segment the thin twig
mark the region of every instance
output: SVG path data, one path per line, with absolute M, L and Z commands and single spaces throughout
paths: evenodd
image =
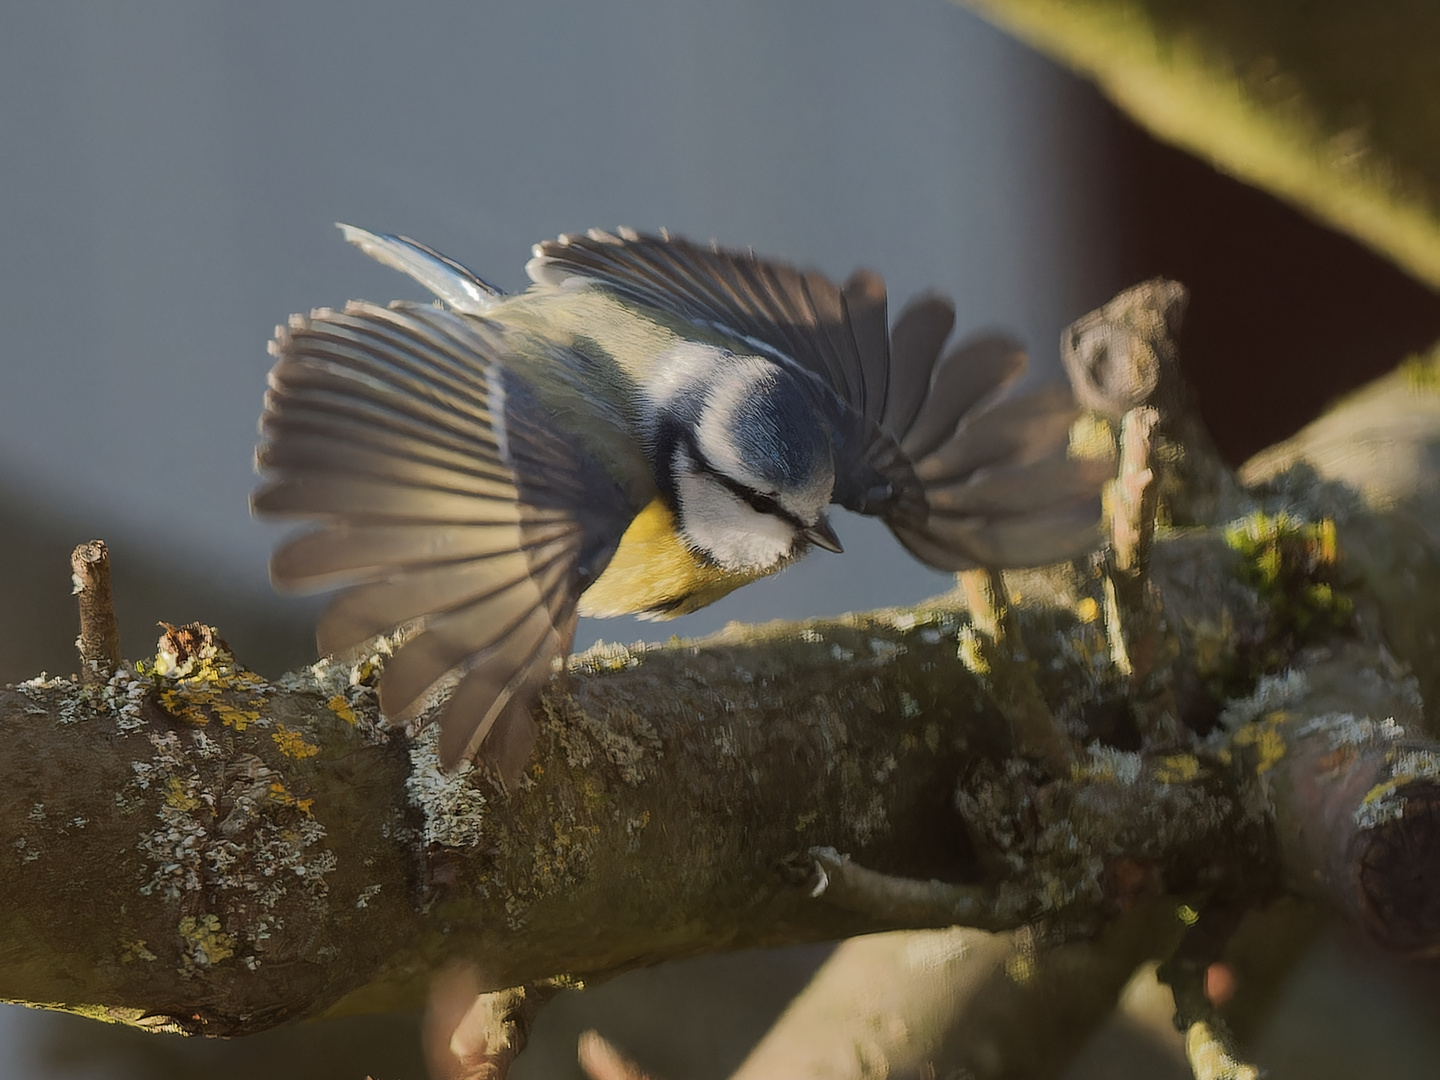
M 1150 551 L 1155 529 L 1158 493 L 1151 465 L 1153 434 L 1160 420 L 1160 412 L 1152 406 L 1143 406 L 1126 413 L 1121 424 L 1119 470 L 1113 487 L 1112 520 L 1112 537 L 1116 570 L 1142 578 L 1148 573 Z
M 982 886 L 953 884 L 940 881 L 905 878 L 868 869 L 831 847 L 816 847 L 807 854 L 811 861 L 809 881 L 811 895 L 846 909 L 899 926 L 940 928 L 957 925 L 993 931 L 1011 929 L 1023 923 L 1028 912 L 1002 911 L 993 891 Z
M 1137 725 L 1150 745 L 1180 742 L 1182 733 L 1172 695 L 1166 686 L 1149 686 L 1162 648 L 1164 615 L 1158 594 L 1150 580 L 1150 554 L 1156 531 L 1159 488 L 1154 464 L 1155 442 L 1163 416 L 1157 408 L 1142 405 L 1125 413 L 1121 421 L 1119 470 L 1106 492 L 1112 545 L 1105 580 L 1105 624 L 1113 662 L 1130 683 Z
M 1024 642 L 1000 571 L 982 568 L 960 572 L 957 576 L 972 618 L 975 652 L 961 651 L 961 656 L 975 674 L 985 680 L 996 705 L 1008 721 L 1016 750 L 1023 756 L 1040 762 L 1053 777 L 1066 778 L 1077 758 L 1070 739 L 1056 719 L 1039 688 L 1035 676 L 1035 667 Z
M 121 660 L 119 633 L 112 598 L 108 549 L 103 540 L 96 539 L 77 546 L 71 556 L 73 591 L 78 598 L 80 630 L 76 643 L 81 662 L 80 677 L 84 686 L 103 685 L 113 676 Z

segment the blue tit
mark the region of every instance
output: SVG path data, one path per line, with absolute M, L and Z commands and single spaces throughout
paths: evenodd
M 256 464 L 269 481 L 252 496 L 257 514 L 318 519 L 319 527 L 288 540 L 272 555 L 271 577 L 283 590 L 343 589 L 318 621 L 319 648 L 326 654 L 347 652 L 381 633 L 403 632 L 379 682 L 380 707 L 391 720 L 409 721 L 446 686 L 438 747 L 445 768 L 478 756 L 513 780 L 537 738 L 529 707 L 557 661 L 568 654 L 578 615 L 666 618 L 692 612 L 801 558 L 811 547 L 842 550 L 825 511 L 832 504 L 883 518 L 912 554 L 937 569 L 1034 566 L 1076 557 L 1094 546 L 1105 465 L 1066 457 L 1067 432 L 1077 410 L 1068 391 L 1052 384 L 1022 395 L 1004 393 L 1026 362 L 1014 341 L 990 335 L 944 350 L 955 316 L 949 300 L 924 294 L 887 327 L 885 286 L 876 274 L 859 270 L 844 283 L 744 252 L 630 231 L 567 236 L 535 246 L 526 292 L 504 294 L 455 261 L 407 238 L 340 226 L 349 242 L 432 290 L 439 304 L 355 302 L 294 317 L 276 333 Z

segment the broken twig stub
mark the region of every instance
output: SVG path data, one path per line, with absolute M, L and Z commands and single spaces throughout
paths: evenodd
M 80 678 L 84 686 L 102 685 L 110 679 L 120 663 L 120 642 L 111 589 L 109 553 L 105 541 L 97 539 L 78 545 L 72 552 L 71 559 L 73 590 L 78 599 L 80 627 L 76 643 L 81 663 Z

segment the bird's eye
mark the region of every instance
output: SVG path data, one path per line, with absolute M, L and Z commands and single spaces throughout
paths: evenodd
M 753 493 L 749 500 L 751 507 L 760 512 L 773 515 L 782 516 L 781 508 L 772 494 L 760 493 Z

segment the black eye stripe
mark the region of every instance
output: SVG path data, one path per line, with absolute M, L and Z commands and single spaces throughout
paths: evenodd
M 704 455 L 690 430 L 681 430 L 681 438 L 694 463 L 757 512 L 778 517 L 799 530 L 806 528 L 806 524 L 783 507 L 772 497 L 753 490 L 719 471 Z

